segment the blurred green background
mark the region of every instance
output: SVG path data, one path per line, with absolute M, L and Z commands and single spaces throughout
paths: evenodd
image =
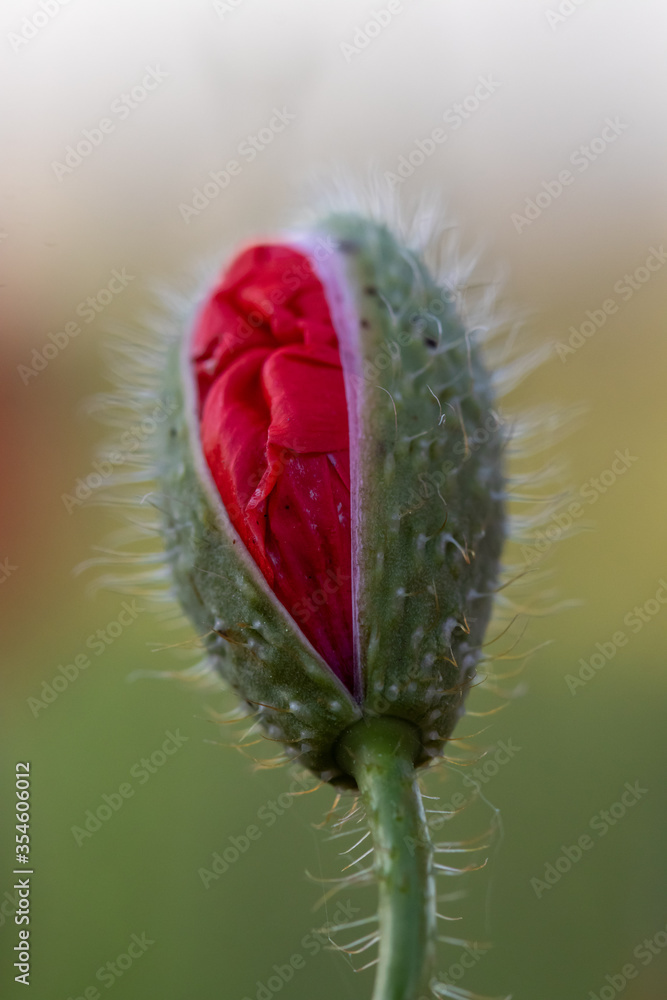
M 461 226 L 463 250 L 482 247 L 481 278 L 507 266 L 506 300 L 530 310 L 526 343 L 563 342 L 611 297 L 619 309 L 571 355 L 553 354 L 508 401 L 508 410 L 545 402 L 557 411 L 582 402 L 589 410 L 575 433 L 557 446 L 576 494 L 588 484 L 587 530 L 552 547 L 545 560 L 560 598 L 581 605 L 529 622 L 521 649 L 554 640 L 534 655 L 504 713 L 462 721 L 457 736 L 487 728 L 473 743 L 493 761 L 499 740 L 518 748 L 509 761 L 482 773 L 479 798 L 442 836 L 480 834 L 491 821 L 497 831 L 488 868 L 450 883 L 470 896 L 446 910 L 465 916 L 451 933 L 494 944 L 463 964 L 463 946 L 442 946 L 437 967 L 462 989 L 526 1000 L 661 1000 L 667 986 L 664 669 L 667 610 L 651 602 L 667 574 L 665 547 L 665 268 L 639 277 L 631 295 L 619 290 L 667 236 L 664 133 L 656 124 L 667 75 L 661 43 L 667 19 L 657 0 L 632 8 L 621 2 L 566 4 L 555 3 L 407 2 L 367 45 L 359 33 L 382 4 L 278 2 L 71 4 L 42 19 L 40 5 L 14 1 L 3 4 L 5 146 L 0 207 L 3 494 L 0 533 L 3 668 L 0 867 L 0 981 L 3 996 L 23 995 L 13 980 L 12 795 L 15 761 L 29 760 L 32 768 L 32 998 L 47 1000 L 100 996 L 173 1000 L 267 1000 L 261 987 L 296 954 L 304 963 L 272 995 L 299 1000 L 369 997 L 372 977 L 306 936 L 336 914 L 336 901 L 314 911 L 323 891 L 304 874 L 338 874 L 337 845 L 313 828 L 333 802 L 329 789 L 278 802 L 294 778 L 285 770 L 257 772 L 206 713 L 231 709 L 232 700 L 166 680 L 127 681 L 134 670 L 179 668 L 170 633 L 149 613 L 140 613 L 99 656 L 86 645 L 90 636 L 117 620 L 125 597 L 85 592 L 92 575 L 72 575 L 114 525 L 107 511 L 88 502 L 68 510 L 62 500 L 91 469 L 100 429 L 81 410 L 81 401 L 104 387 L 100 347 L 107 325 L 132 326 L 152 301 L 152 281 L 181 290 L 202 260 L 222 260 L 234 243 L 285 224 L 312 171 L 389 172 L 444 120 L 448 137 L 402 185 L 407 196 L 436 190 Z M 185 224 L 178 207 L 283 105 L 296 119 L 197 217 Z M 72 173 L 58 178 L 52 164 L 156 65 L 167 77 Z M 25 384 L 18 369 L 76 314 L 77 304 L 104 288 L 114 267 L 135 277 L 79 336 Z M 510 218 L 570 164 L 576 179 L 520 233 Z M 253 824 L 260 837 L 206 888 L 199 873 Z M 134 791 L 93 835 L 77 843 L 74 831 L 126 782 Z M 600 134 L 608 117 L 628 126 L 579 173 L 569 157 Z M 50 704 L 35 710 L 35 702 L 64 666 L 86 651 L 92 661 Z M 582 687 L 566 681 L 621 629 L 629 639 Z M 444 115 L 473 94 L 482 75 L 499 84 L 456 128 Z M 470 769 L 450 766 L 429 780 L 443 801 L 465 789 Z M 586 834 L 593 844 L 553 885 L 539 888 L 547 870 Z M 612 484 L 609 473 L 617 450 L 635 459 Z M 630 808 L 617 807 L 627 782 L 645 789 Z M 372 899 L 342 893 L 340 899 L 369 914 Z M 177 753 L 160 753 L 168 731 L 181 736 Z M 482 710 L 498 702 L 476 690 L 470 707 Z M 128 968 L 124 958 L 133 935 L 144 942 Z M 648 602 L 641 628 L 623 621 Z M 614 825 L 601 827 L 600 812 L 610 810 Z M 155 754 L 152 774 L 139 763 Z M 499 645 L 510 646 L 523 621 Z

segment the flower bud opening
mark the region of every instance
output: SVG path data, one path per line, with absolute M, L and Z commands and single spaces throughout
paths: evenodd
M 351 691 L 353 683 L 349 432 L 345 391 L 338 341 L 324 291 L 307 256 L 286 244 L 263 244 L 247 248 L 232 262 L 202 308 L 194 330 L 190 355 L 197 376 L 201 446 L 228 517 L 271 588 L 333 671 Z

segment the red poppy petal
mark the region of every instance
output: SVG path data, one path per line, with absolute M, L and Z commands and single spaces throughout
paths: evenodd
M 346 399 L 338 342 L 324 291 L 305 255 L 286 245 L 264 245 L 246 249 L 231 265 L 199 316 L 190 353 L 198 376 L 202 449 L 230 519 L 271 587 L 323 658 L 351 689 L 353 672 L 351 593 L 349 439 Z
M 331 348 L 314 349 L 301 345 L 274 351 L 263 366 L 262 379 L 266 399 L 270 401 L 271 423 L 269 430 L 269 442 L 301 453 L 339 451 L 349 448 L 349 440 L 344 383 L 338 352 Z

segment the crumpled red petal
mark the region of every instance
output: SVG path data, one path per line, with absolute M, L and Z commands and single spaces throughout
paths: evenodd
M 232 523 L 277 597 L 294 617 L 309 640 L 351 691 L 353 686 L 349 440 L 346 398 L 338 342 L 323 288 L 306 256 L 290 246 L 264 244 L 247 249 L 235 259 L 200 313 L 190 349 L 199 388 L 201 440 L 203 452 Z

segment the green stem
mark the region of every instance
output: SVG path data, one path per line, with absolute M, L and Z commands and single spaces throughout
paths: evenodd
M 374 865 L 379 884 L 379 912 L 380 930 L 379 961 L 372 1000 L 419 1000 L 426 994 L 433 963 L 435 932 L 435 893 L 432 869 L 432 849 L 414 765 L 419 748 L 418 731 L 408 722 L 393 717 L 360 720 L 340 738 L 337 755 L 340 765 L 355 778 L 364 804 L 374 844 Z

